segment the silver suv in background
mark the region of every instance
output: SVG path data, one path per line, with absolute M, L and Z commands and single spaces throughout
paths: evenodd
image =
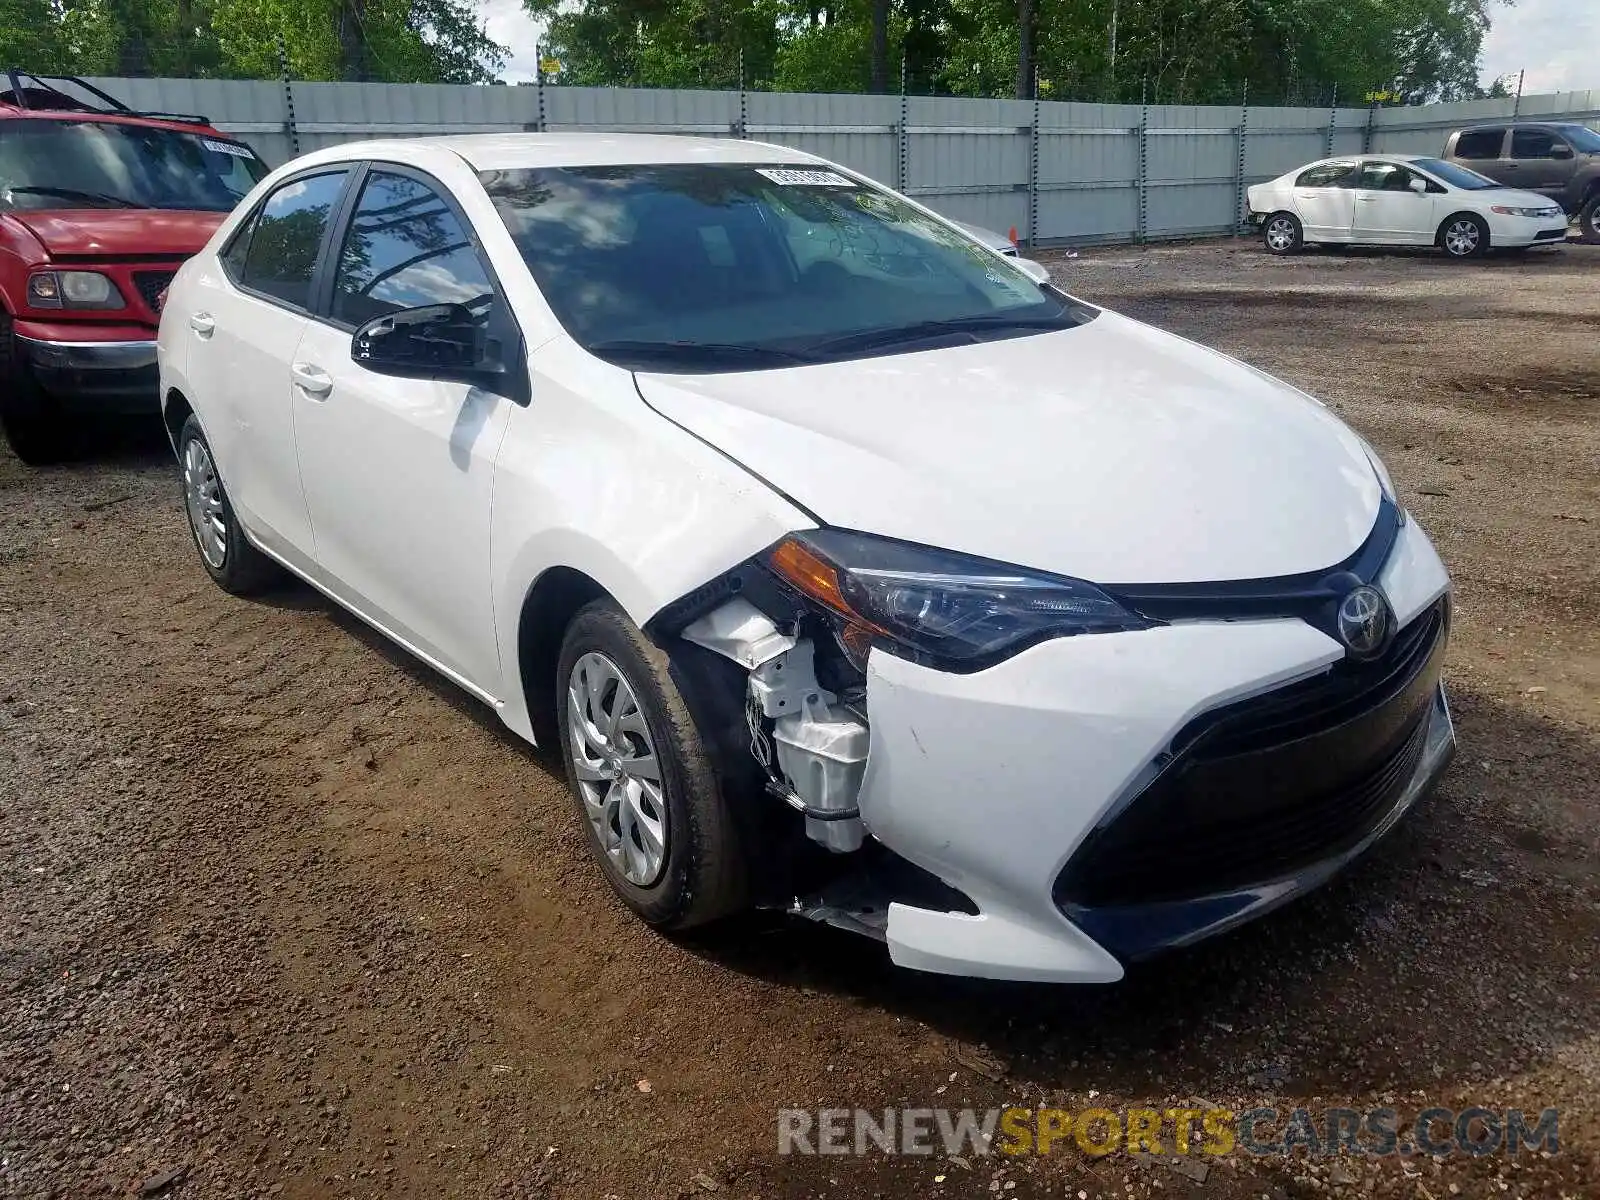
M 1449 133 L 1442 157 L 1511 187 L 1541 193 L 1560 203 L 1569 215 L 1577 218 L 1581 237 L 1585 243 L 1600 244 L 1600 134 L 1582 124 L 1553 122 L 1504 122 L 1460 129 Z

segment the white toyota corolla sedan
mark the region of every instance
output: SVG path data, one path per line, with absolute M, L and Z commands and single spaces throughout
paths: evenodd
M 1567 237 L 1567 218 L 1562 208 L 1541 194 L 1511 189 L 1454 163 L 1417 155 L 1367 154 L 1324 159 L 1247 190 L 1250 219 L 1261 226 L 1266 249 L 1277 254 L 1290 254 L 1309 244 L 1440 246 L 1450 257 L 1467 258 L 1495 249 L 1522 249 L 1538 244 L 1559 243 Z
M 528 741 L 558 746 L 595 861 L 618 896 L 652 926 L 682 929 L 748 906 L 773 906 L 884 939 L 895 963 L 936 972 L 1051 981 L 1115 981 L 1128 961 L 1230 928 L 1323 881 L 1393 827 L 1442 772 L 1455 744 L 1440 677 L 1450 617 L 1447 573 L 1367 444 L 1313 398 L 1221 354 L 1077 300 L 1041 281 L 1038 264 L 999 258 L 938 216 L 842 167 L 775 145 L 690 138 L 553 134 L 372 142 L 326 149 L 291 162 L 262 182 L 172 283 L 158 339 L 163 400 L 202 566 L 228 592 L 254 592 L 286 567 L 467 690 Z

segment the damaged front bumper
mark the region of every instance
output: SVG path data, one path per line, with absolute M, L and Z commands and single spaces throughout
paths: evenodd
M 752 746 L 774 720 L 789 730 L 782 762 L 770 738 L 762 754 L 774 791 L 807 815 L 808 834 L 852 864 L 817 894 L 794 900 L 792 912 L 885 940 L 895 963 L 924 971 L 1004 979 L 1061 982 L 1114 982 L 1130 961 L 1225 931 L 1321 884 L 1379 840 L 1428 792 L 1450 761 L 1455 738 L 1440 678 L 1449 625 L 1448 576 L 1422 531 L 1406 524 L 1376 581 L 1392 605 L 1398 632 L 1379 658 L 1357 663 L 1332 637 L 1300 619 L 1192 620 L 1147 629 L 1048 640 L 984 670 L 961 675 L 874 649 L 866 663 L 864 698 L 845 706 L 815 683 L 810 643 L 779 635 L 748 604 L 719 611 L 740 637 L 720 642 L 714 619 L 684 633 L 749 669 Z

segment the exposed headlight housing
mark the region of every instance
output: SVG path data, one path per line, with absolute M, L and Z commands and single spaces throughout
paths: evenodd
M 1403 526 L 1407 518 L 1406 510 L 1399 500 L 1396 489 L 1386 465 L 1373 447 L 1365 439 L 1361 439 L 1361 444 L 1378 481 L 1383 495 L 1394 507 L 1398 515 L 1399 521 Z
M 789 535 L 767 555 L 767 564 L 777 575 L 836 619 L 840 643 L 859 662 L 872 644 L 898 655 L 947 670 L 972 671 L 988 666 L 1040 641 L 1057 637 L 1148 628 L 1156 623 L 1131 612 L 1093 584 L 889 539 L 832 529 L 820 529 Z
M 98 271 L 47 271 L 34 273 L 28 280 L 28 303 L 35 308 L 117 309 L 125 308 L 125 300 L 113 281 Z

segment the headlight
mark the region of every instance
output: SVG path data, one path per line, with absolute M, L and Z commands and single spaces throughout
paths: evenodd
M 779 576 L 838 619 L 841 644 L 858 659 L 867 645 L 878 644 L 901 656 L 953 670 L 976 670 L 1047 638 L 1148 628 L 1153 623 L 1131 612 L 1092 584 L 878 537 L 823 528 L 789 536 L 768 555 L 768 564 Z
M 51 271 L 35 273 L 28 280 L 28 298 L 30 306 L 40 308 L 63 308 L 118 309 L 125 307 L 124 297 L 108 277 L 97 272 L 85 271 Z
M 1519 207 L 1495 205 L 1491 207 L 1491 211 L 1497 214 L 1531 218 L 1540 218 L 1552 215 L 1562 210 L 1542 207 Z

